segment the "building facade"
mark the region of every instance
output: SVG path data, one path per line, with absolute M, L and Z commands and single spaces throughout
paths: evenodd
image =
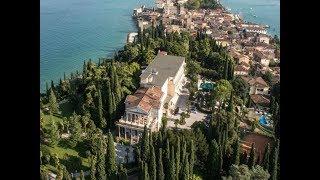
M 125 102 L 125 112 L 121 119 L 116 124 L 118 128 L 118 138 L 130 139 L 131 144 L 137 143 L 141 137 L 145 126 L 146 126 L 149 131 L 154 132 L 159 130 L 161 126 L 161 122 L 163 114 L 166 110 L 175 108 L 178 99 L 183 86 L 186 82 L 184 71 L 186 66 L 184 57 L 166 55 L 166 53 L 159 53 L 148 67 L 144 70 L 140 76 L 140 88 L 132 95 L 127 96 Z M 164 104 L 168 104 L 166 109 Z

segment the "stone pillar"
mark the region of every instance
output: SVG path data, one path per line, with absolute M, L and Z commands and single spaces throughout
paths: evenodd
M 118 137 L 121 138 L 120 127 L 119 125 L 118 128 Z
M 128 129 L 124 128 L 125 140 L 127 139 L 127 134 L 126 136 L 127 132 L 126 134 L 127 130 Z

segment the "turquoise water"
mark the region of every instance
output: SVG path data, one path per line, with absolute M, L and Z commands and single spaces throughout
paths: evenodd
M 259 119 L 259 123 L 262 125 L 268 125 L 268 123 L 265 116 L 263 114 Z
M 274 35 L 278 35 L 280 38 L 280 0 L 220 0 L 221 4 L 223 4 L 226 8 L 230 8 L 232 13 L 240 13 L 244 20 L 249 22 L 253 22 L 270 26 L 271 27 L 267 30 L 269 34 Z
M 40 5 L 40 80 L 41 90 L 45 89 L 46 80 L 50 86 L 51 79 L 58 83 L 59 78 L 63 76 L 64 71 L 68 77 L 71 72 L 82 69 L 83 61 L 90 58 L 97 61 L 99 57 L 111 56 L 116 50 L 122 48 L 126 41 L 127 33 L 131 31 L 137 31 L 131 16 L 133 8 L 137 7 L 144 4 L 148 6 L 152 6 L 156 3 L 152 0 L 41 0 Z

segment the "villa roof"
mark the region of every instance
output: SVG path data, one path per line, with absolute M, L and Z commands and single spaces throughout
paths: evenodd
M 175 76 L 179 69 L 183 64 L 186 58 L 179 56 L 164 55 L 158 54 L 153 61 L 143 72 L 140 76 L 141 79 L 144 79 L 150 77 L 148 76 L 153 76 L 153 78 L 150 84 L 157 86 L 162 87 L 163 85 L 169 77 L 175 77 Z M 157 72 L 157 74 L 153 74 L 153 70 Z
M 160 88 L 161 87 L 151 87 L 147 88 L 143 87 L 141 87 L 132 95 L 128 95 L 126 98 L 125 102 L 127 106 L 127 108 L 138 107 L 145 111 L 145 112 L 149 112 L 151 108 L 156 109 L 158 109 L 160 106 L 160 99 L 163 93 L 162 92 Z
M 250 95 L 251 100 L 257 105 L 268 106 L 270 102 L 271 101 L 262 95 L 258 94 L 252 94 L 254 95 Z
M 237 65 L 236 67 L 235 65 L 234 71 L 243 71 L 248 72 L 247 68 L 243 67 L 243 65 Z
M 267 87 L 269 87 L 267 83 L 260 77 L 255 78 L 249 77 L 242 77 L 244 81 L 246 81 L 250 86 L 254 86 L 262 88 Z

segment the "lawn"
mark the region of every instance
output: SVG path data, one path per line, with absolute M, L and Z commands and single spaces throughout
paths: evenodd
M 44 114 L 43 119 L 44 126 L 46 126 L 50 124 L 51 124 L 52 121 L 56 123 L 58 123 L 63 122 L 62 118 L 52 115 L 45 115 Z
M 56 147 L 52 147 L 44 145 L 43 144 L 41 148 L 42 150 L 44 155 L 48 153 L 52 155 L 56 154 L 62 164 L 64 164 L 70 172 L 74 172 L 76 170 L 88 170 L 90 166 L 90 164 L 89 159 L 82 156 L 80 155 L 85 153 L 80 151 L 85 151 L 85 149 L 84 148 L 80 146 L 76 146 L 75 148 L 68 147 L 64 141 L 60 141 L 58 145 Z

